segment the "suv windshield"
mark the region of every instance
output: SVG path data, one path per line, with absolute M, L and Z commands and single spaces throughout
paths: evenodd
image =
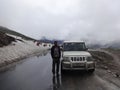
M 63 44 L 64 51 L 85 51 L 86 49 L 85 43 L 64 43 L 64 46 Z

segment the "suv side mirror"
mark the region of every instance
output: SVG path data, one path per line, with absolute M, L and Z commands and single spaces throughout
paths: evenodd
M 89 48 L 84 49 L 87 51 L 88 49 Z

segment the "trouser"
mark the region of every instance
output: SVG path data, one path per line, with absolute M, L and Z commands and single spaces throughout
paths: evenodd
M 55 69 L 56 71 L 57 75 L 59 73 L 59 69 L 60 59 L 58 58 L 53 58 L 52 69 L 53 74 L 55 74 Z

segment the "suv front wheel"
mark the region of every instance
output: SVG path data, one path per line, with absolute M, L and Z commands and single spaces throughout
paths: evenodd
M 96 70 L 94 69 L 89 70 L 88 72 L 92 73 Z
M 63 68 L 63 67 L 61 62 L 61 74 L 66 72 L 65 71 Z

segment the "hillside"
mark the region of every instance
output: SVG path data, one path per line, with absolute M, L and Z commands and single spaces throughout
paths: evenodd
M 44 47 L 45 43 L 41 43 L 40 45 L 35 44 L 38 42 L 33 42 L 34 39 L 28 37 L 16 32 L 3 27 L 0 27 L 0 72 L 2 67 L 3 69 L 3 67 L 15 62 L 16 62 L 23 59 L 24 58 L 28 57 L 32 55 L 36 55 L 37 53 L 37 55 L 42 54 L 42 53 L 50 48 L 50 44 L 49 44 L 45 46 Z
M 6 33 L 17 36 L 24 38 L 22 39 L 31 40 L 36 40 L 34 39 L 29 37 L 15 31 L 9 29 L 5 27 L 0 26 L 0 32 Z
M 58 41 L 58 44 L 62 44 L 64 41 L 65 40 L 61 40 L 53 39 L 51 40 L 45 37 L 43 37 L 39 40 L 38 41 L 46 43 L 52 43 L 53 45 L 53 41 Z
M 15 41 L 15 38 L 7 35 L 7 34 L 0 31 L 0 47 L 7 46 L 8 45 L 14 41 Z

